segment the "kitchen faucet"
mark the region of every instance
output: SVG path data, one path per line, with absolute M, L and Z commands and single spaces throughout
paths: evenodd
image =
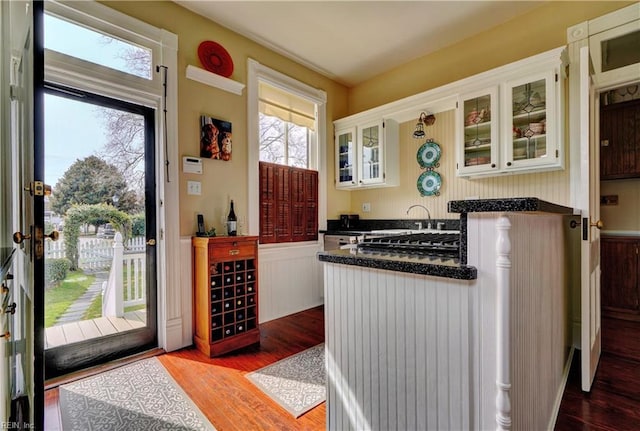
M 406 214 L 408 215 L 410 210 L 415 207 L 420 207 L 424 209 L 427 213 L 429 222 L 428 223 L 427 229 L 429 229 L 431 228 L 431 224 L 430 219 L 431 221 L 431 216 L 429 211 L 425 206 L 418 204 L 414 204 L 416 205 L 412 205 L 407 209 Z M 422 228 L 422 223 L 417 223 L 420 231 Z

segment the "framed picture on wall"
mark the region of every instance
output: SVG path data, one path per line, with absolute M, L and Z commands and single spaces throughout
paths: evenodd
M 215 159 L 227 161 L 231 160 L 232 150 L 232 123 L 227 121 L 219 120 L 209 116 L 203 115 L 200 118 L 200 128 L 201 132 L 200 145 L 200 157 L 203 158 Z

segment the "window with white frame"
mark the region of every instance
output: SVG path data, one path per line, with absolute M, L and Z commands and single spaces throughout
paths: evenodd
M 267 242 L 303 241 L 317 239 L 317 229 L 326 225 L 326 172 L 325 149 L 326 93 L 250 59 L 248 63 L 248 108 L 249 118 L 255 118 L 256 122 L 250 121 L 248 126 L 249 146 L 249 229 L 251 234 L 260 235 L 264 227 L 274 223 L 267 221 L 288 220 L 289 227 L 279 226 L 280 222 L 273 224 L 273 232 L 279 232 Z M 310 175 L 305 182 L 313 185 L 313 189 L 294 191 L 289 195 L 299 202 L 290 206 L 292 217 L 280 212 L 267 213 L 264 198 L 265 184 L 259 181 L 269 169 L 266 165 L 272 165 L 279 173 L 276 178 L 300 178 Z M 276 206 L 283 207 L 283 194 L 278 192 Z M 288 177 L 281 174 L 286 166 L 291 170 Z M 291 238 L 283 233 L 290 228 Z M 299 172 L 298 169 L 308 170 L 309 173 Z M 306 200 L 303 211 L 301 201 Z M 292 184 L 297 184 L 298 180 L 292 180 Z M 315 214 L 313 218 L 308 215 Z
M 259 127 L 260 161 L 304 168 L 312 168 L 309 158 L 311 145 L 316 142 L 315 127 L 316 119 L 315 115 L 316 107 L 315 103 L 264 82 L 259 82 Z

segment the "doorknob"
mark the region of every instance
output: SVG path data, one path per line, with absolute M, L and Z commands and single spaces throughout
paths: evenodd
M 25 239 L 29 239 L 31 238 L 31 234 L 26 234 L 26 235 L 21 232 L 18 231 L 13 234 L 13 239 L 14 243 L 19 244 L 21 244 Z
M 601 229 L 604 227 L 604 223 L 600 220 L 599 220 L 595 222 L 591 222 L 590 225 L 591 227 L 595 227 L 600 230 Z
M 46 238 L 48 238 L 52 240 L 53 241 L 57 241 L 59 238 L 59 232 L 54 230 L 50 234 L 46 235 L 43 236 Z
M 150 246 L 155 246 L 156 244 L 156 240 L 154 239 L 150 239 L 145 243 Z

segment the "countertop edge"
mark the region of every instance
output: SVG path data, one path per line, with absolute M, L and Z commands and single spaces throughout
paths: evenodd
M 448 212 L 453 213 L 494 212 L 539 212 L 569 215 L 575 214 L 572 208 L 552 203 L 533 197 L 521 197 L 519 198 L 483 199 L 456 200 L 448 202 Z
M 461 265 L 457 266 L 441 265 L 431 263 L 413 262 L 409 262 L 397 260 L 377 259 L 373 257 L 337 255 L 330 252 L 318 252 L 318 259 L 324 262 L 335 263 L 377 269 L 431 276 L 462 280 L 473 280 L 477 279 L 477 270 L 474 266 Z

